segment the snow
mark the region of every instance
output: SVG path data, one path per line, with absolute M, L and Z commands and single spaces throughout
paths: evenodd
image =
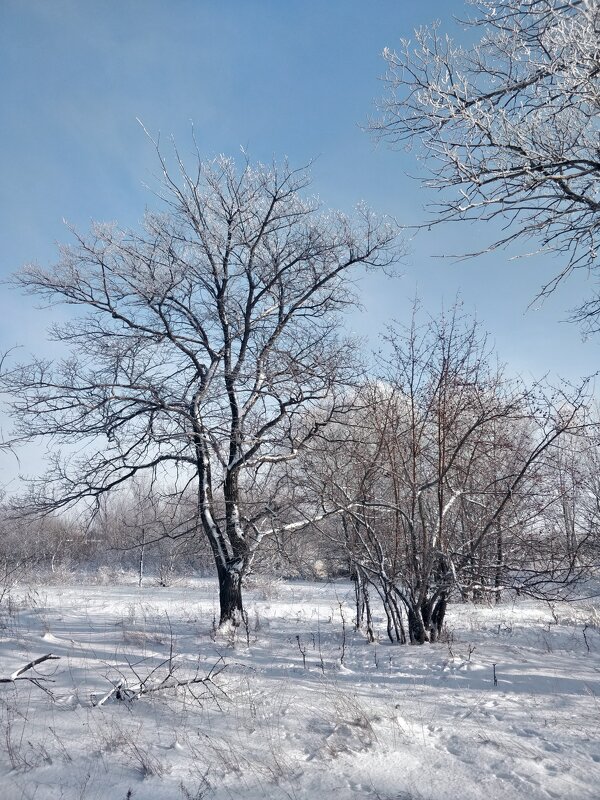
M 4 800 L 155 800 L 291 798 L 295 800 L 369 798 L 384 800 L 510 800 L 514 798 L 580 800 L 600 798 L 600 618 L 594 602 L 544 604 L 523 600 L 495 607 L 456 605 L 450 608 L 446 641 L 419 647 L 390 645 L 384 637 L 383 619 L 376 619 L 381 639 L 373 645 L 352 628 L 352 586 L 348 583 L 266 582 L 245 593 L 249 633 L 216 632 L 217 586 L 208 579 L 173 588 L 121 586 L 51 586 L 14 590 L 0 610 L 0 677 L 7 677 L 32 659 L 51 652 L 60 657 L 22 675 L 51 678 L 53 682 L 0 684 L 0 797 Z M 170 664 L 174 678 L 182 681 L 214 671 L 214 684 L 162 689 L 129 702 L 110 697 L 102 706 L 95 705 L 119 682 L 132 688 L 153 671 L 154 685 L 168 676 Z

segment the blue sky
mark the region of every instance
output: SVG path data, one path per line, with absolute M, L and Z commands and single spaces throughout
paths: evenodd
M 2 246 L 0 250 L 0 273 L 5 277 L 26 261 L 51 262 L 55 256 L 55 243 L 70 239 L 62 219 L 85 229 L 93 219 L 136 225 L 146 207 L 157 203 L 145 187 L 157 170 L 155 155 L 135 118 L 166 143 L 173 134 L 182 153 L 191 152 L 190 120 L 194 125 L 199 146 L 208 158 L 218 153 L 235 154 L 244 146 L 253 161 L 288 156 L 294 166 L 313 160 L 313 188 L 326 205 L 349 210 L 360 200 L 409 224 L 424 219 L 428 193 L 406 174 L 419 175 L 420 167 L 409 154 L 378 146 L 361 128 L 374 111 L 374 100 L 384 93 L 382 50 L 436 17 L 446 22 L 465 8 L 458 0 L 418 3 L 399 0 L 122 0 L 2 0 L 0 7 L 0 71 L 3 93 L 0 132 Z M 561 321 L 589 288 L 582 274 L 543 305 L 526 310 L 539 288 L 560 266 L 549 258 L 511 261 L 505 252 L 458 264 L 435 256 L 483 246 L 490 238 L 483 226 L 473 224 L 421 233 L 412 244 L 399 280 L 368 278 L 360 288 L 365 310 L 352 316 L 351 327 L 374 342 L 385 321 L 404 317 L 416 290 L 432 315 L 460 293 L 468 311 L 476 313 L 496 342 L 500 358 L 522 374 L 561 374 L 573 379 L 598 368 L 598 338 L 583 343 L 576 327 Z M 0 349 L 21 342 L 33 350 L 42 349 L 44 327 L 52 314 L 34 310 L 32 301 L 3 288 L 0 309 Z

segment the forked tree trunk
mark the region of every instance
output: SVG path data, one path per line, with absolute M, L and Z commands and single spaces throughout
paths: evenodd
M 443 627 L 447 605 L 447 593 L 443 592 L 433 600 L 426 599 L 423 603 L 407 607 L 407 612 L 410 644 L 422 644 L 426 642 L 434 642 L 438 639 Z

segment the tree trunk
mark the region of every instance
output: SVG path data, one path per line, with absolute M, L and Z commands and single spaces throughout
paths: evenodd
M 139 553 L 138 572 L 138 585 L 141 589 L 143 583 L 144 571 L 145 542 L 145 531 L 142 527 L 142 535 Z
M 357 569 L 351 573 L 351 579 L 354 583 L 356 616 L 355 621 L 355 629 L 360 630 L 363 621 L 365 609 L 365 600 L 362 579 L 359 571 Z
M 237 627 L 242 623 L 243 619 L 242 588 L 242 576 L 238 564 L 232 566 L 218 567 L 220 610 L 220 617 L 219 626 L 229 623 Z
M 431 631 L 431 641 L 436 641 L 439 637 L 442 631 L 447 605 L 447 597 L 444 591 L 438 598 L 435 603 L 432 610 L 431 615 L 430 627 Z
M 497 532 L 496 551 L 495 592 L 495 603 L 497 604 L 501 603 L 502 598 L 502 594 L 500 590 L 503 582 L 503 561 L 504 557 L 503 550 L 503 536 L 500 524 L 498 524 Z
M 375 641 L 375 637 L 374 633 L 373 626 L 372 614 L 370 604 L 370 598 L 366 581 L 363 586 L 365 610 L 366 616 L 366 631 L 368 640 L 371 644 Z
M 418 605 L 407 609 L 409 636 L 411 644 L 422 644 L 430 640 L 429 639 L 423 619 L 422 610 Z

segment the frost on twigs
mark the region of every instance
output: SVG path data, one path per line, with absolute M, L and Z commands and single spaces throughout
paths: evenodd
M 426 226 L 440 222 L 474 220 L 498 222 L 490 227 L 492 244 L 467 256 L 506 246 L 513 241 L 534 242 L 533 252 L 558 252 L 562 263 L 560 270 L 541 291 L 547 294 L 576 267 L 597 268 L 600 167 L 597 120 L 600 107 L 599 57 L 600 3 L 577 0 L 501 0 L 472 2 L 473 11 L 463 25 L 472 41 L 467 46 L 447 36 L 438 23 L 418 29 L 395 50 L 385 49 L 387 94 L 379 104 L 380 117 L 370 125 L 375 134 L 393 146 L 413 146 L 424 167 L 423 183 L 437 191 Z M 576 317 L 598 319 L 600 303 L 595 295 L 576 312 Z

